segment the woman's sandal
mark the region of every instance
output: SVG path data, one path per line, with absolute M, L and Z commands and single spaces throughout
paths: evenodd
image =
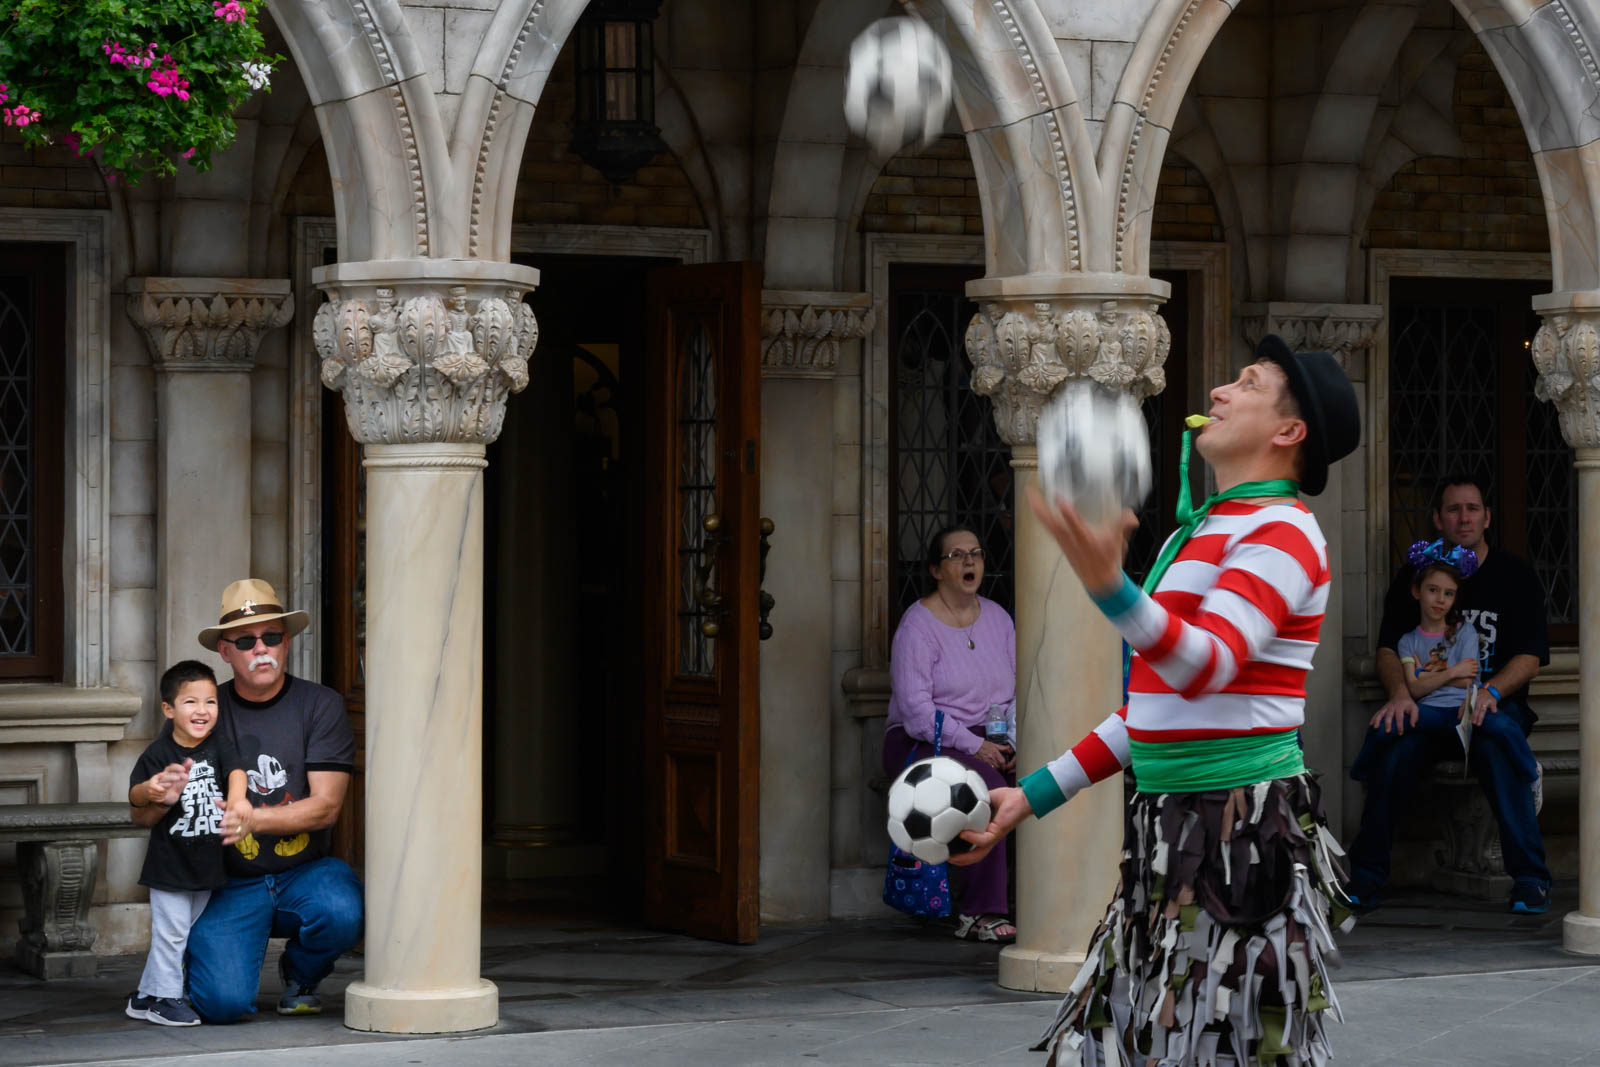
M 1005 916 L 995 915 L 976 916 L 963 914 L 959 916 L 955 934 L 957 938 L 982 942 L 1011 944 L 1015 941 L 1017 931 L 1014 925 Z

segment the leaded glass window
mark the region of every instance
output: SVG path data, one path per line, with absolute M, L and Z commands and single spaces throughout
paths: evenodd
M 963 294 L 964 282 L 978 273 L 974 268 L 913 268 L 892 273 L 889 300 L 893 443 L 892 478 L 895 535 L 893 624 L 903 611 L 933 587 L 924 559 L 929 539 L 940 528 L 957 522 L 973 526 L 986 555 L 981 593 L 1014 614 L 1014 499 L 1009 447 L 998 436 L 989 399 L 971 391 L 971 365 L 965 351 L 964 334 L 976 308 Z
M 23 244 L 0 244 L 0 677 L 53 680 L 59 677 L 62 616 L 61 544 L 63 395 L 64 255 L 58 246 Z
M 1397 278 L 1391 285 L 1389 381 L 1389 569 L 1398 569 L 1411 542 L 1438 537 L 1432 518 L 1432 496 L 1440 479 L 1461 470 L 1486 481 L 1491 515 L 1487 543 L 1528 558 L 1543 582 L 1553 640 L 1575 640 L 1577 616 L 1577 505 L 1573 454 L 1561 435 L 1555 408 L 1534 396 L 1535 373 L 1527 348 L 1539 321 L 1530 309 L 1530 298 L 1547 287 L 1538 283 Z
M 695 321 L 678 341 L 680 358 L 676 422 L 679 471 L 678 502 L 678 674 L 707 677 L 714 675 L 715 643 L 701 628 L 717 614 L 705 601 L 707 590 L 716 589 L 716 545 L 704 521 L 716 511 L 716 351 L 703 323 Z

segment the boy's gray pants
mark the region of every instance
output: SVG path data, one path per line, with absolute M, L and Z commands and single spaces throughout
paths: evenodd
M 151 945 L 138 989 L 139 995 L 164 999 L 182 999 L 184 995 L 183 961 L 190 928 L 203 911 L 211 895 L 211 891 L 173 891 L 151 888 L 149 892 L 151 912 Z

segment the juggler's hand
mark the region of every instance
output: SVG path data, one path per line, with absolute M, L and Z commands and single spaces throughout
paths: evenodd
M 1022 789 L 1015 787 L 1001 787 L 990 790 L 991 820 L 984 832 L 963 831 L 960 836 L 975 847 L 970 851 L 950 856 L 949 863 L 958 866 L 972 865 L 983 859 L 991 849 L 1033 811 Z
M 1049 501 L 1033 486 L 1027 491 L 1033 512 L 1045 529 L 1050 532 L 1090 596 L 1109 596 L 1120 588 L 1124 579 L 1123 565 L 1129 537 L 1140 523 L 1132 509 L 1124 509 L 1119 522 L 1103 527 L 1088 524 L 1071 505 L 1063 501 Z

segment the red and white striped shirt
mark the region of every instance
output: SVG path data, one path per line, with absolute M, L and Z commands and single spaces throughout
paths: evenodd
M 1151 744 L 1276 733 L 1297 729 L 1304 722 L 1305 680 L 1319 636 L 1330 586 L 1327 545 L 1313 514 L 1300 502 L 1261 505 L 1226 500 L 1214 506 L 1166 571 L 1152 597 L 1142 593 L 1127 599 L 1110 619 L 1132 648 L 1128 703 L 1047 768 L 1065 798 L 1129 765 L 1129 740 Z

